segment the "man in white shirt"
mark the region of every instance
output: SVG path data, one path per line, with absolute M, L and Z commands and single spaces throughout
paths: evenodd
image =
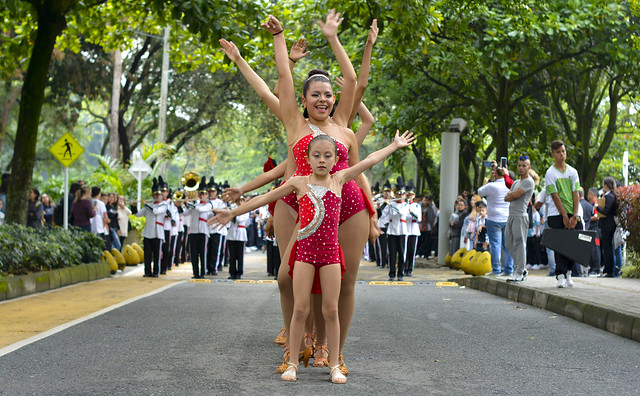
M 224 227 L 219 228 L 210 226 L 208 243 L 207 248 L 207 270 L 209 275 L 218 275 L 218 270 L 222 270 L 222 257 L 224 254 L 224 236 L 228 230 Z M 208 185 L 208 191 L 210 203 L 213 209 L 219 209 L 228 207 L 218 196 L 218 186 L 215 182 L 212 176 Z
M 247 235 L 246 228 L 249 224 L 250 220 L 249 213 L 245 213 L 236 217 L 229 223 L 230 225 L 226 239 L 226 244 L 228 253 L 229 275 L 230 273 L 229 279 L 241 279 L 243 272 L 244 253 L 247 240 Z M 241 206 L 244 202 L 244 198 L 239 198 L 241 199 L 236 203 Z
M 489 275 L 496 276 L 500 275 L 509 276 L 513 273 L 513 260 L 505 245 L 505 233 L 509 212 L 509 203 L 503 199 L 509 191 L 505 184 L 504 178 L 505 170 L 497 167 L 495 163 L 491 175 L 495 180 L 491 182 L 487 180 L 486 184 L 478 189 L 478 194 L 487 199 L 487 215 L 485 224 L 490 246 L 489 246 L 491 258 L 492 271 Z M 505 253 L 504 264 L 504 268 L 502 268 L 501 259 L 503 248 Z
M 108 229 L 108 215 L 105 203 L 101 199 L 101 191 L 100 187 L 94 186 L 91 193 L 95 214 L 95 216 L 91 218 L 91 231 L 101 237 L 105 241 L 105 250 L 111 250 L 111 244 Z
M 409 212 L 406 225 L 407 225 L 406 253 L 405 257 L 406 265 L 405 263 L 404 275 L 410 277 L 412 276 L 412 272 L 414 268 L 417 251 L 418 239 L 420 235 L 420 230 L 419 225 L 422 218 L 422 208 L 420 204 L 414 201 L 415 193 L 415 188 L 411 180 L 408 185 L 406 194 L 407 198 L 407 204 Z
M 394 282 L 396 275 L 398 281 L 402 281 L 404 272 L 405 260 L 405 253 L 407 229 L 406 225 L 409 214 L 409 208 L 405 200 L 404 184 L 399 183 L 396 187 L 396 198 L 388 204 L 383 211 L 383 218 L 388 220 L 387 232 L 388 244 L 388 250 L 389 280 Z

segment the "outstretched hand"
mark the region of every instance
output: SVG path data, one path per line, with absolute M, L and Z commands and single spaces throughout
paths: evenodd
M 306 56 L 311 52 L 309 51 L 305 51 L 308 45 L 308 41 L 302 38 L 301 38 L 296 41 L 293 44 L 290 51 L 290 58 L 295 62 L 296 62 Z
M 216 227 L 216 229 L 220 229 L 220 228 L 228 223 L 232 218 L 230 210 L 226 209 L 213 209 L 215 215 L 207 220 L 207 224 L 210 226 Z
M 273 15 L 269 15 L 267 21 L 262 24 L 261 26 L 263 27 L 273 35 L 277 34 L 283 30 L 282 25 L 279 20 L 274 17 Z
M 225 39 L 220 39 L 219 41 L 222 50 L 232 62 L 236 63 L 242 58 L 238 49 L 236 45 L 232 42 L 228 41 Z
M 337 76 L 334 81 L 336 85 L 340 88 L 336 93 L 336 95 L 340 95 L 341 94 L 341 90 L 343 88 L 344 82 L 344 78 L 341 76 Z
M 369 44 L 374 45 L 377 39 L 379 30 L 377 24 L 377 19 L 374 19 L 371 26 L 368 36 L 367 41 L 367 43 L 371 43 Z
M 239 188 L 229 187 L 231 188 L 227 188 L 222 196 L 222 200 L 227 203 L 231 202 L 235 202 L 241 198 L 243 191 Z
M 323 34 L 327 39 L 337 37 L 338 33 L 338 28 L 340 24 L 343 20 L 343 18 L 340 18 L 341 13 L 336 13 L 335 9 L 331 9 L 327 15 L 325 22 L 318 20 L 317 23 L 320 27 Z
M 397 146 L 398 148 L 402 148 L 407 147 L 412 144 L 415 139 L 415 137 L 412 133 L 407 130 L 401 135 L 399 134 L 399 130 L 397 130 L 395 135 L 394 142 Z

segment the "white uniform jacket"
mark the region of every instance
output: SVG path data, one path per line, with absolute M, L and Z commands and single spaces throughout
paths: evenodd
M 234 221 L 229 222 L 230 226 L 228 231 L 227 240 L 230 241 L 247 241 L 247 235 L 246 228 L 250 222 L 250 217 L 249 213 L 245 213 L 240 215 L 236 217 Z
M 164 217 L 167 210 L 167 206 L 163 201 L 158 203 L 146 204 L 143 208 L 136 213 L 136 217 L 140 217 L 145 216 L 146 223 L 142 233 L 143 238 L 155 239 L 156 238 L 164 241 L 164 232 L 163 228 L 164 224 Z
M 208 201 L 198 201 L 195 205 L 192 203 L 187 206 L 186 212 L 188 211 L 191 217 L 191 222 L 189 226 L 188 234 L 202 234 L 209 235 L 209 226 L 207 225 L 207 221 L 212 213 L 211 203 Z
M 420 231 L 419 224 L 422 219 L 422 208 L 420 204 L 414 202 L 408 204 L 410 214 L 407 217 L 407 234 L 411 235 L 420 236 Z
M 226 237 L 229 228 L 225 227 L 219 227 L 219 229 L 217 225 L 216 226 L 212 226 L 210 229 L 210 234 L 216 233 Z M 227 208 L 227 204 L 219 198 L 210 201 L 213 209 L 225 209 Z
M 407 217 L 411 216 L 409 215 L 409 205 L 405 202 L 400 202 L 393 200 L 382 212 L 386 212 L 389 219 L 389 222 L 387 228 L 387 235 L 407 235 Z

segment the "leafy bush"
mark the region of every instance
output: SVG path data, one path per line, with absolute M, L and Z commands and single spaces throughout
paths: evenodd
M 616 188 L 615 192 L 616 192 L 618 207 L 618 215 L 619 225 L 625 230 L 629 232 L 626 240 L 628 248 L 636 252 L 640 252 L 640 184 Z
M 2 225 L 0 229 L 0 272 L 4 275 L 16 275 L 77 265 L 84 263 L 97 262 L 104 248 L 104 241 L 98 236 L 78 229 L 66 231 L 59 229 L 37 229 L 16 225 Z
M 621 277 L 626 278 L 640 278 L 640 253 L 632 251 L 628 251 L 627 255 L 626 264 L 622 267 L 621 272 Z

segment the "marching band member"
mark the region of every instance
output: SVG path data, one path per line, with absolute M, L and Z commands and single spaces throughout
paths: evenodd
M 208 196 L 206 178 L 203 177 L 198 189 L 199 201 L 187 203 L 187 210 L 191 216 L 191 221 L 189 228 L 190 257 L 193 271 L 193 279 L 204 279 L 206 267 L 206 249 L 207 239 L 209 235 L 209 228 L 207 221 L 212 213 L 212 208 L 211 204 L 208 200 Z
M 164 219 L 167 209 L 167 205 L 162 202 L 162 194 L 158 182 L 155 177 L 153 180 L 152 195 L 154 200 L 154 204 L 146 204 L 134 215 L 137 217 L 145 216 L 146 223 L 142 233 L 144 249 L 144 277 L 158 277 L 160 269 L 160 254 L 165 235 L 163 229 L 164 223 Z M 153 270 L 151 265 L 153 260 Z
M 378 225 L 382 232 L 376 241 L 376 260 L 378 267 L 384 268 L 388 266 L 388 240 L 387 229 L 389 220 L 388 216 L 383 216 L 384 210 L 388 205 L 392 197 L 392 190 L 388 179 L 384 184 L 382 190 L 382 197 L 376 201 L 378 220 Z
M 217 230 L 217 227 L 210 226 L 209 233 L 209 238 L 207 248 L 207 270 L 210 275 L 218 275 L 218 263 L 222 262 L 222 257 L 224 254 L 224 234 L 227 230 L 224 226 Z M 213 177 L 211 177 L 208 186 L 208 194 L 212 209 L 220 209 L 228 207 L 218 196 L 218 186 L 215 182 Z M 223 270 L 221 266 L 219 270 Z
M 176 199 L 173 203 L 176 207 L 178 214 L 177 235 L 174 248 L 173 263 L 176 267 L 183 261 L 181 261 L 182 253 L 184 249 L 185 245 L 186 233 L 186 225 L 184 219 L 184 200 L 185 194 L 183 190 L 179 189 L 177 193 L 181 193 L 183 199 Z
M 389 219 L 387 230 L 388 237 L 388 248 L 389 280 L 393 281 L 396 276 L 398 281 L 402 281 L 403 279 L 405 260 L 404 261 L 407 229 L 406 225 L 409 214 L 409 208 L 405 201 L 404 181 L 398 176 L 396 187 L 396 199 L 390 202 L 388 206 L 383 211 L 383 216 Z
M 158 180 L 161 189 L 163 201 L 166 204 L 167 208 L 163 224 L 164 234 L 164 240 L 162 254 L 162 265 L 160 274 L 166 274 L 167 269 L 171 270 L 171 265 L 173 257 L 173 245 L 174 239 L 172 231 L 178 220 L 178 212 L 175 206 L 169 199 L 170 191 L 167 183 L 159 175 Z M 177 227 L 175 233 L 177 236 Z
M 407 186 L 406 197 L 407 195 L 407 203 L 409 211 L 409 215 L 407 218 L 407 231 L 406 256 L 405 254 L 406 262 L 404 273 L 405 275 L 411 277 L 414 268 L 417 249 L 418 239 L 420 235 L 420 231 L 419 224 L 422 218 L 422 208 L 420 204 L 414 201 L 415 193 L 415 187 L 411 179 Z
M 243 272 L 243 268 L 245 245 L 247 241 L 247 235 L 246 228 L 250 221 L 249 213 L 245 213 L 236 217 L 229 222 L 230 225 L 226 239 L 226 244 L 228 253 L 229 275 L 230 273 L 229 279 L 241 279 Z M 244 198 L 241 197 L 232 208 L 240 206 L 244 203 Z

